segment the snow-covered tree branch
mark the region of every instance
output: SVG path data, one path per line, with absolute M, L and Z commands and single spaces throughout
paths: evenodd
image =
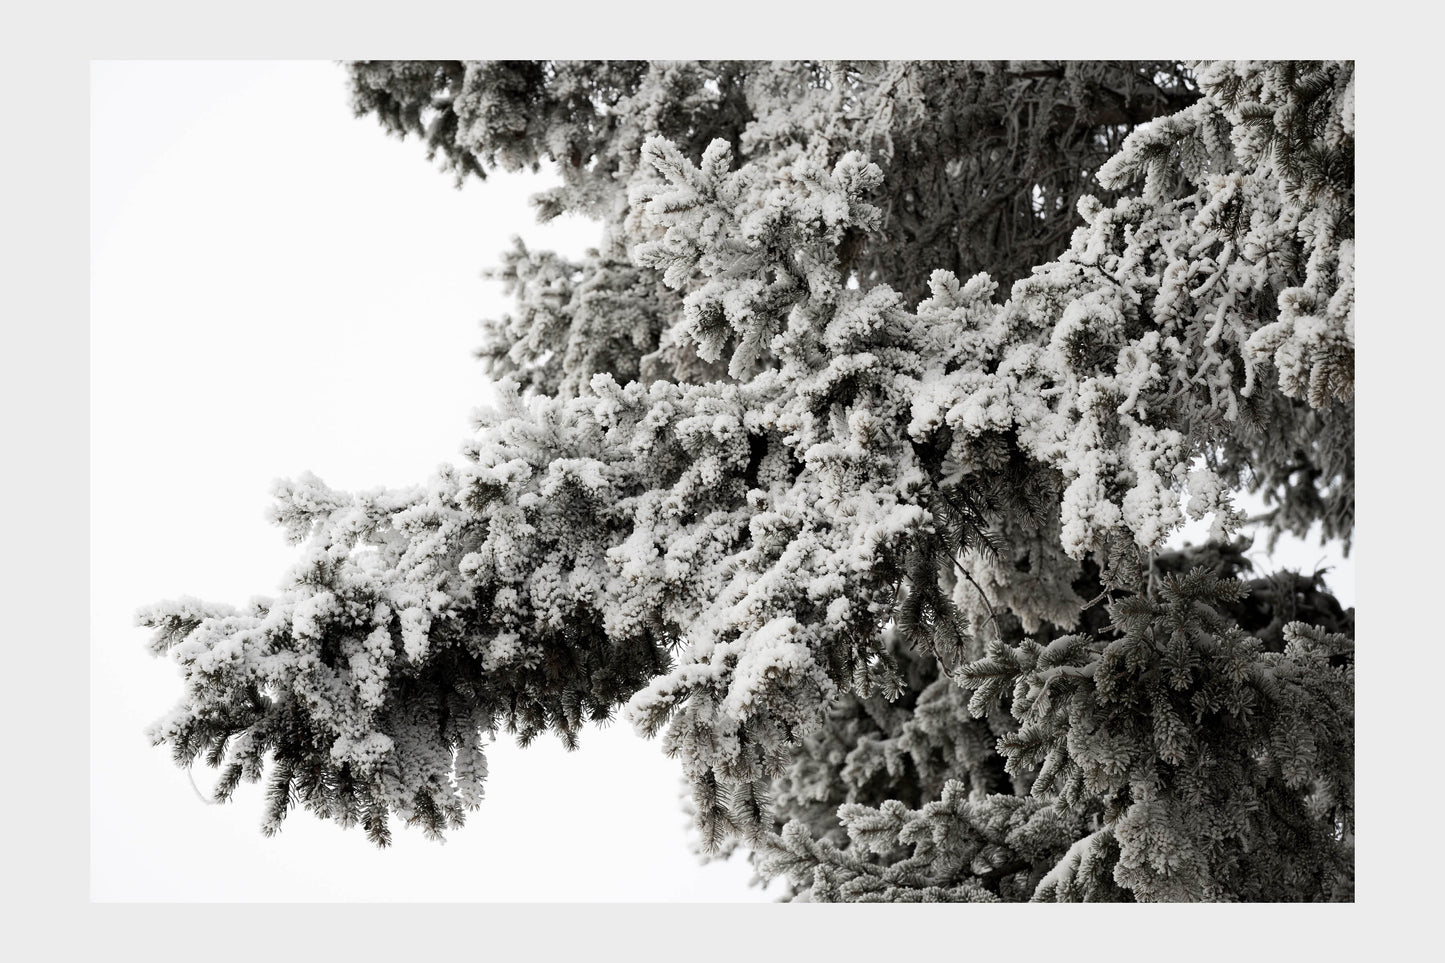
M 704 851 L 747 848 L 763 876 L 786 876 L 794 898 L 881 900 L 1312 900 L 1353 898 L 1353 620 L 1312 576 L 1248 572 L 1237 493 L 1258 493 L 1270 506 L 1263 533 L 1321 531 L 1348 546 L 1353 532 L 1354 170 L 1353 64 L 1347 62 L 447 63 L 352 63 L 355 110 L 425 144 L 459 178 L 553 164 L 562 184 L 535 199 L 542 218 L 575 212 L 600 221 L 599 246 L 577 263 L 517 244 L 494 273 L 516 297 L 516 313 L 486 323 L 478 356 L 502 387 L 455 466 L 408 491 L 337 492 L 312 475 L 277 484 L 275 518 L 300 551 L 286 591 L 242 609 L 185 599 L 144 609 L 157 649 L 184 667 L 186 694 L 151 732 L 184 766 L 200 756 L 221 769 L 222 798 L 242 780 L 268 780 L 268 832 L 298 803 L 386 843 L 393 814 L 435 836 L 483 804 L 483 733 L 555 734 L 574 747 L 587 723 L 621 713 L 686 772 Z M 1211 519 L 1210 544 L 1180 551 L 1167 541 L 1189 519 Z

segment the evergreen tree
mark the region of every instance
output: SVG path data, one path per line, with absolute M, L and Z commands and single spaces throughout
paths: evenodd
M 242 780 L 268 780 L 268 833 L 298 804 L 387 843 L 392 814 L 437 836 L 479 805 L 487 769 L 480 735 L 506 730 L 524 743 L 547 731 L 575 747 L 585 724 L 621 713 L 681 763 L 705 853 L 746 847 L 763 877 L 787 876 L 792 898 L 816 900 L 1333 900 L 1353 898 L 1353 620 L 1311 575 L 1249 575 L 1233 492 L 1260 493 L 1266 533 L 1321 531 L 1348 544 L 1353 530 L 1353 64 L 1346 62 L 1135 63 L 369 62 L 350 64 L 356 111 L 425 144 L 458 179 L 553 164 L 562 185 L 535 198 L 542 219 L 573 211 L 602 222 L 600 245 L 577 262 L 517 245 L 496 272 L 516 298 L 516 313 L 487 323 L 479 353 L 502 397 L 466 445 L 466 461 L 405 492 L 338 493 L 311 475 L 277 485 L 275 518 L 301 552 L 285 592 L 242 609 L 184 599 L 143 610 L 157 649 L 184 667 L 186 695 L 151 733 L 184 766 L 201 757 L 219 768 L 222 799 Z M 1164 541 L 1188 519 L 1213 519 L 1209 545 L 1170 552 Z

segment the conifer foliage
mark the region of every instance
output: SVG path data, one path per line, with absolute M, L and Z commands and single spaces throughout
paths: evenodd
M 516 298 L 516 314 L 487 322 L 478 356 L 503 387 L 456 465 L 409 491 L 339 493 L 312 476 L 277 484 L 275 518 L 301 552 L 285 592 L 242 609 L 183 599 L 143 610 L 156 649 L 184 667 L 186 694 L 151 733 L 184 766 L 201 757 L 220 769 L 220 797 L 244 780 L 266 780 L 268 833 L 298 804 L 387 843 L 393 816 L 437 836 L 482 804 L 485 732 L 579 742 L 586 724 L 620 712 L 683 767 L 705 852 L 747 848 L 759 872 L 802 900 L 1336 900 L 1353 898 L 1353 620 L 1311 575 L 1249 575 L 1233 492 L 1257 491 L 1270 506 L 1265 532 L 1353 534 L 1354 67 L 1350 62 L 829 63 L 362 62 L 349 65 L 357 113 L 417 138 L 459 179 L 550 164 L 562 183 L 535 199 L 541 218 L 574 211 L 601 222 L 599 246 L 577 262 L 517 244 L 495 272 Z M 1164 541 L 1189 518 L 1213 520 L 1208 546 L 1168 551 Z

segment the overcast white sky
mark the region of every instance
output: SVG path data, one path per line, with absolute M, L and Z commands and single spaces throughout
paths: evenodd
M 498 288 L 478 277 L 518 233 L 532 246 L 577 252 L 597 238 L 594 224 L 568 220 L 540 228 L 525 200 L 543 179 L 501 175 L 461 190 L 425 160 L 421 144 L 388 139 L 375 122 L 351 117 L 342 68 L 328 63 L 94 63 L 91 79 L 91 891 L 94 900 L 585 900 L 764 899 L 744 861 L 700 866 L 691 854 L 676 765 L 622 724 L 590 733 L 576 754 L 546 736 L 524 752 L 505 741 L 492 748 L 485 804 L 442 846 L 399 828 L 390 851 L 297 810 L 277 838 L 260 835 L 261 787 L 244 785 L 230 806 L 205 806 L 164 751 L 150 747 L 142 730 L 180 695 L 175 668 L 146 652 L 147 632 L 131 624 L 139 605 L 186 594 L 235 603 L 273 592 L 292 560 L 292 550 L 264 519 L 271 479 L 311 470 L 341 489 L 410 485 L 456 455 L 472 409 L 487 400 L 487 385 L 472 355 L 479 318 L 507 310 Z M 1346 604 L 1354 604 L 1354 562 L 1310 544 L 1287 541 L 1274 561 L 1309 570 L 1321 558 L 1337 567 L 1329 580 Z M 214 771 L 197 766 L 196 782 L 208 788 Z
M 391 849 L 379 852 L 361 835 L 296 811 L 277 838 L 260 835 L 262 787 L 244 785 L 229 806 L 205 806 L 164 751 L 150 747 L 142 732 L 180 696 L 175 667 L 146 653 L 147 631 L 131 626 L 138 606 L 186 594 L 235 603 L 274 591 L 294 558 L 280 531 L 264 520 L 270 480 L 311 469 L 332 485 L 348 489 L 415 484 L 457 455 L 472 409 L 487 400 L 487 385 L 473 357 L 478 319 L 507 309 L 497 286 L 478 277 L 518 233 L 534 246 L 577 252 L 596 241 L 596 227 L 576 220 L 538 227 L 526 202 L 541 178 L 500 176 L 459 190 L 426 160 L 421 144 L 388 138 L 374 121 L 352 118 L 342 68 L 329 63 L 119 62 L 92 65 L 91 244 L 91 896 L 98 900 L 316 899 L 555 900 L 763 899 L 744 860 L 700 866 L 690 852 L 677 765 L 623 724 L 590 732 L 574 754 L 546 736 L 523 752 L 505 740 L 492 749 L 486 801 L 443 846 L 398 827 Z M 215 772 L 199 764 L 195 781 L 208 788 Z

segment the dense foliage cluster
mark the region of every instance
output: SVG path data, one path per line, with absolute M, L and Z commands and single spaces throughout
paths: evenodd
M 243 610 L 182 599 L 141 614 L 187 675 L 186 697 L 152 732 L 185 765 L 201 755 L 222 770 L 218 793 L 268 777 L 270 831 L 297 802 L 386 842 L 391 813 L 436 835 L 478 804 L 486 772 L 481 733 L 556 734 L 573 746 L 586 723 L 621 712 L 682 764 L 705 851 L 746 847 L 763 876 L 786 875 L 793 898 L 819 900 L 1322 900 L 1353 896 L 1353 622 L 1315 578 L 1287 573 L 1249 579 L 1232 492 L 1258 491 L 1271 506 L 1265 528 L 1349 540 L 1353 529 L 1353 64 L 1345 62 L 1137 63 L 367 62 L 350 65 L 356 109 L 425 144 L 459 178 L 553 163 L 562 183 L 535 199 L 542 218 L 577 211 L 602 222 L 600 245 L 578 262 L 517 245 L 496 272 L 516 298 L 516 313 L 487 323 L 479 354 L 503 388 L 457 465 L 410 491 L 345 494 L 309 477 L 278 485 L 276 519 L 302 550 L 287 591 Z M 1213 519 L 1209 546 L 1167 552 L 1164 541 L 1187 519 Z

